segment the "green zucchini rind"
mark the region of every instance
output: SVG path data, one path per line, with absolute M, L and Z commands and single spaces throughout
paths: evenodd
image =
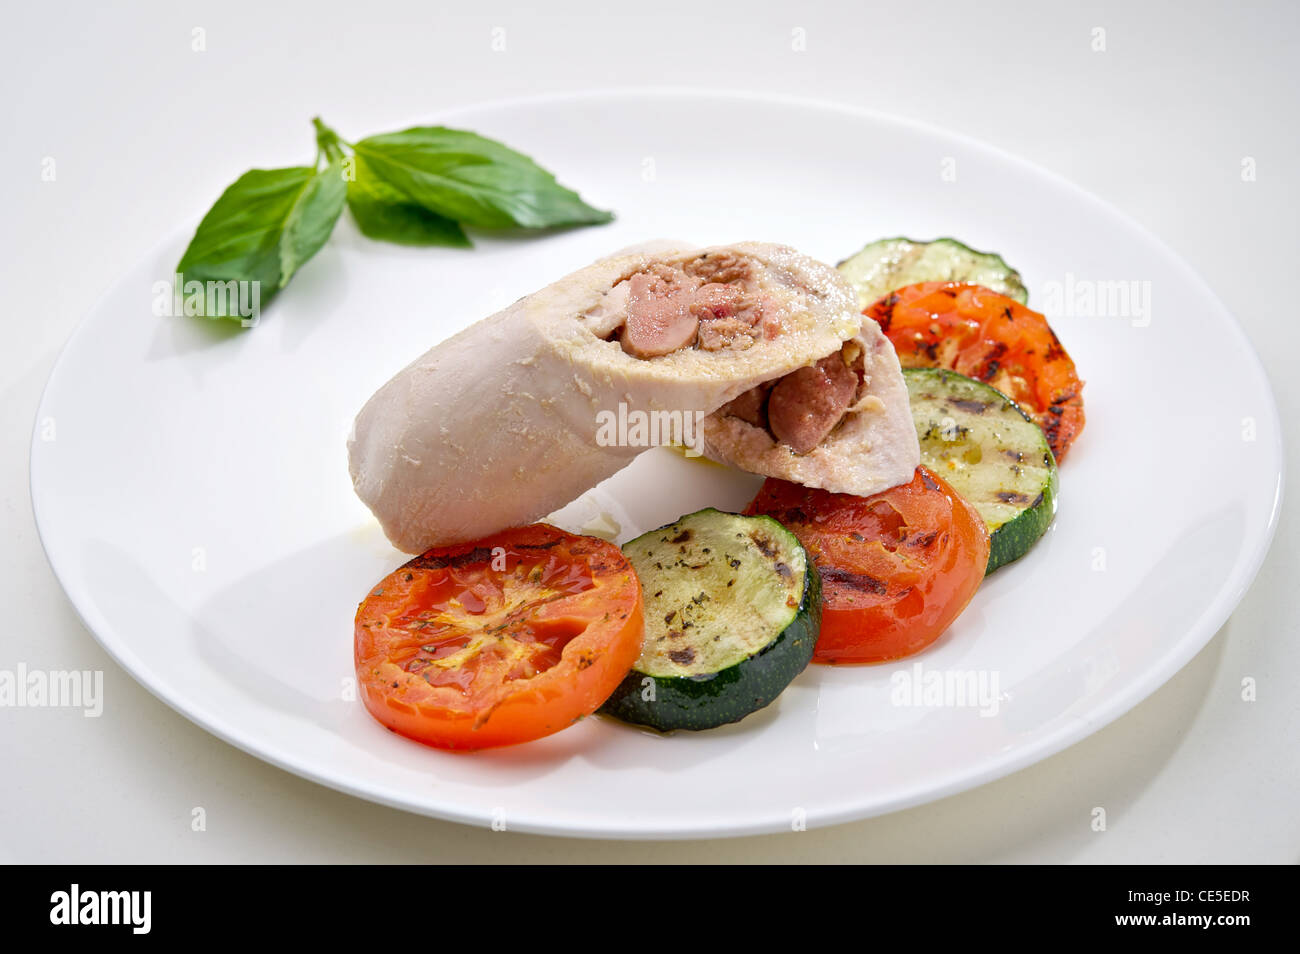
M 989 529 L 991 548 L 986 574 L 1025 555 L 1046 531 L 1056 512 L 1058 488 L 1057 466 L 1043 431 L 1010 398 L 988 385 L 944 369 L 920 368 L 903 370 L 914 422 L 921 446 L 921 464 L 942 477 L 978 511 Z
M 976 251 L 952 238 L 942 238 L 927 242 L 917 242 L 903 237 L 873 242 L 837 266 L 858 292 L 859 308 L 864 309 L 891 292 L 913 284 L 934 281 L 954 281 L 978 284 L 1026 304 L 1028 293 L 1018 272 L 1012 268 L 997 254 Z
M 661 730 L 705 730 L 738 721 L 771 703 L 811 661 L 820 627 L 821 590 L 818 572 L 795 536 L 771 518 L 724 513 L 710 508 L 682 517 L 678 521 L 630 541 L 622 549 L 637 572 L 643 589 L 646 626 L 643 654 L 600 711 L 624 721 Z

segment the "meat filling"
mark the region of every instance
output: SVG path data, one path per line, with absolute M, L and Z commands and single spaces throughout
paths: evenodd
M 722 412 L 769 431 L 775 441 L 786 444 L 796 454 L 807 454 L 821 444 L 838 425 L 853 403 L 862 383 L 862 362 L 846 348 L 821 360 L 814 365 L 798 369 L 775 382 L 763 384 L 744 393 L 722 408 Z
M 695 308 L 700 282 L 666 266 L 656 264 L 648 271 L 632 275 L 629 280 L 627 315 L 621 339 L 624 350 L 636 357 L 647 358 L 669 354 L 695 341 L 699 320 Z
M 722 413 L 738 418 L 756 427 L 767 428 L 767 404 L 770 393 L 774 386 L 774 382 L 767 382 L 747 391 L 723 406 Z
M 617 284 L 606 297 L 626 301 L 626 318 L 618 335 L 624 351 L 638 358 L 654 358 L 691 346 L 713 351 L 729 348 L 743 350 L 762 337 L 774 337 L 781 329 L 775 315 L 768 317 L 764 297 L 757 291 L 751 262 L 731 254 L 709 254 L 679 265 L 655 264 Z

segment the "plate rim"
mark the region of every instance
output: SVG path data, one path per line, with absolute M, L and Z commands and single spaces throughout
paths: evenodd
M 830 99 L 720 87 L 651 85 L 579 89 L 482 100 L 431 111 L 422 121 L 441 122 L 466 114 L 536 105 L 660 97 L 740 101 L 832 113 L 855 119 L 901 126 L 944 139 L 1044 179 L 1116 218 L 1163 256 L 1227 320 L 1263 389 L 1272 454 L 1277 462 L 1273 499 L 1265 528 L 1246 559 L 1239 559 L 1194 624 L 1158 659 L 1086 715 L 1076 715 L 1052 731 L 986 761 L 983 765 L 938 785 L 923 786 L 875 806 L 839 802 L 807 813 L 807 828 L 824 827 L 881 816 L 936 801 L 988 784 L 1060 753 L 1123 716 L 1165 684 L 1211 641 L 1244 598 L 1270 551 L 1280 519 L 1286 476 L 1285 446 L 1274 389 L 1252 342 L 1236 317 L 1198 272 L 1163 240 L 1123 210 L 1058 173 L 977 138 L 926 121 Z M 150 693 L 203 730 L 263 762 L 336 791 L 415 814 L 478 827 L 489 823 L 486 814 L 420 803 L 382 787 L 368 787 L 343 773 L 321 771 L 222 723 L 220 717 L 159 688 L 154 671 L 126 645 L 111 625 L 99 615 L 94 599 L 70 582 L 51 554 L 37 489 L 40 431 L 49 397 L 75 343 L 123 281 L 119 275 L 83 314 L 60 349 L 42 389 L 32 424 L 28 473 L 29 493 L 37 534 L 48 565 L 82 624 L 116 664 Z M 552 821 L 541 815 L 512 812 L 508 826 L 512 831 L 561 837 L 630 840 L 707 840 L 775 833 L 789 829 L 788 812 L 778 816 L 756 815 L 747 821 L 721 828 L 713 824 L 684 823 L 638 825 L 594 824 L 577 827 Z M 153 257 L 189 228 L 184 226 L 160 240 L 147 253 Z

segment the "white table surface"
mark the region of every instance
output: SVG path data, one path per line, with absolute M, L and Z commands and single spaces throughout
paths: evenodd
M 0 860 L 33 862 L 516 861 L 1286 862 L 1300 861 L 1300 635 L 1294 579 L 1300 568 L 1292 494 L 1267 563 L 1231 620 L 1187 667 L 1131 713 L 1060 755 L 977 790 L 883 818 L 808 832 L 707 842 L 637 843 L 571 840 L 474 829 L 375 806 L 289 775 L 219 741 L 171 710 L 114 665 L 78 620 L 47 566 L 32 520 L 27 451 L 40 390 L 69 332 L 118 276 L 182 223 L 195 222 L 223 187 L 246 167 L 300 163 L 312 114 L 359 135 L 401 127 L 446 107 L 530 93 L 618 86 L 673 85 L 752 90 L 838 100 L 933 123 L 992 143 L 1066 176 L 1135 217 L 1186 257 L 1234 312 L 1263 357 L 1291 439 L 1300 396 L 1292 366 L 1300 347 L 1294 281 L 1300 216 L 1300 8 L 1291 2 L 1154 4 L 664 2 L 652 5 L 536 3 L 153 1 L 145 3 L 26 4 L 7 9 L 1 38 L 0 283 L 6 304 L 0 362 L 0 606 L 0 669 L 104 669 L 106 708 L 99 720 L 61 709 L 0 709 Z M 1107 809 L 1107 831 L 1090 829 L 1093 807 Z M 1257 701 L 1241 700 L 1242 678 L 1257 680 Z M 205 809 L 206 831 L 191 831 L 193 808 Z M 55 158 L 56 181 L 41 181 L 44 158 Z M 1256 181 L 1241 180 L 1243 158 L 1255 159 Z M 492 50 L 493 28 L 505 29 L 506 50 Z M 205 30 L 206 50 L 193 51 L 194 28 Z M 803 28 L 807 49 L 793 51 L 794 29 Z M 1105 29 L 1105 51 L 1093 51 L 1095 28 Z M 1289 441 L 1288 468 L 1296 474 L 1296 440 Z M 1189 379 L 1189 400 L 1209 394 Z

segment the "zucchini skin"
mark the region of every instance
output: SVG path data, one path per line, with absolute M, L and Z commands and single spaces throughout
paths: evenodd
M 985 575 L 1021 558 L 1029 551 L 1046 532 L 1053 520 L 1056 512 L 1059 487 L 1059 471 L 1054 467 L 1050 474 L 1049 481 L 1042 493 L 1042 500 L 990 533 L 990 554 Z
M 681 729 L 699 731 L 734 723 L 769 705 L 812 660 L 820 628 L 822 602 L 820 573 L 808 557 L 805 589 L 793 621 L 759 652 L 726 669 L 706 677 L 657 677 L 632 669 L 599 711 L 623 721 L 666 732 Z

